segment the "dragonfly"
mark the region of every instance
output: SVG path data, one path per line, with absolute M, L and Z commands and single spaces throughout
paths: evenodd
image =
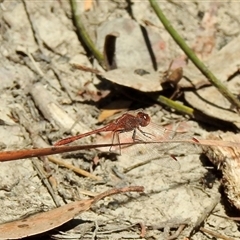
M 122 133 L 127 132 L 133 132 L 132 135 L 132 140 L 135 141 L 137 140 L 136 135 L 137 131 L 141 132 L 144 136 L 146 136 L 151 135 L 141 129 L 141 127 L 143 128 L 149 125 L 151 119 L 149 115 L 141 111 L 137 113 L 135 117 L 135 115 L 130 113 L 126 113 L 121 116 L 115 120 L 109 123 L 105 126 L 95 130 L 81 134 L 78 135 L 65 138 L 55 143 L 54 146 L 58 146 L 68 144 L 82 138 L 95 134 L 103 132 L 107 132 L 109 131 L 113 132 L 112 142 L 113 144 L 116 135 L 117 138 L 118 143 L 120 143 L 120 139 L 119 135 Z
M 146 113 L 142 111 L 136 112 L 128 112 L 119 117 L 113 121 L 102 127 L 91 131 L 74 136 L 68 137 L 56 142 L 53 146 L 58 146 L 65 145 L 94 134 L 105 132 L 112 132 L 112 145 L 116 139 L 119 147 L 114 147 L 110 146 L 109 151 L 112 152 L 112 148 L 116 149 L 116 152 L 122 155 L 122 148 L 132 160 L 137 155 L 138 159 L 142 158 L 159 159 L 159 152 L 162 150 L 163 153 L 163 144 L 161 144 L 161 150 L 159 148 L 160 143 L 153 144 L 152 146 L 131 146 L 131 144 L 127 146 L 122 146 L 121 143 L 127 142 L 131 143 L 141 142 L 153 142 L 166 141 L 167 139 L 171 139 L 177 135 L 177 132 L 168 129 L 157 125 L 151 122 L 151 117 Z M 170 161 L 166 160 L 166 164 L 163 159 L 160 165 L 168 166 L 173 165 Z M 123 134 L 124 141 L 120 141 L 120 134 Z M 169 154 L 173 160 L 177 160 L 173 154 Z M 176 166 L 173 168 L 179 168 L 179 164 L 173 164 Z M 166 152 L 168 148 L 167 146 L 164 151 Z M 171 144 L 170 148 L 173 147 L 174 144 Z M 130 148 L 134 147 L 134 149 Z M 146 155 L 145 157 L 142 155 Z

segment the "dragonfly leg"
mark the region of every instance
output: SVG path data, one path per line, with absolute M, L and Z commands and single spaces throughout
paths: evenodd
M 113 134 L 112 141 L 112 145 L 114 144 L 115 137 L 117 137 L 117 143 L 119 144 L 119 148 L 120 154 L 121 156 L 121 150 L 120 139 L 119 134 L 123 131 L 114 131 Z M 112 146 L 110 148 L 109 147 L 109 152 L 111 152 Z
M 132 136 L 133 142 L 143 142 L 143 140 L 136 138 L 136 129 L 133 130 L 133 135 Z M 143 132 L 142 132 L 138 127 L 138 130 L 143 133 L 145 133 Z M 143 135 L 144 135 L 145 134 L 143 134 Z
M 137 128 L 144 136 L 150 139 L 151 139 L 151 136 L 155 136 L 153 134 L 146 132 L 145 132 L 139 128 Z
M 133 131 L 132 138 L 134 142 L 136 139 L 136 129 L 134 129 Z
M 111 144 L 115 143 L 114 142 L 116 132 L 114 131 L 113 133 L 112 140 Z M 111 152 L 112 146 L 111 147 L 110 145 L 109 152 Z
M 120 136 L 119 136 L 121 132 L 116 132 L 117 139 L 119 146 L 120 156 L 121 154 L 121 149 L 120 140 Z

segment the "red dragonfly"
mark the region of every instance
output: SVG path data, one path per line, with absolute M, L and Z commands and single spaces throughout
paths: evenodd
M 110 131 L 113 132 L 113 136 L 112 141 L 113 142 L 115 138 L 116 135 L 118 143 L 120 143 L 119 133 L 120 134 L 124 132 L 129 132 L 133 131 L 132 138 L 133 141 L 136 141 L 136 131 L 140 131 L 143 135 L 148 137 L 149 134 L 143 131 L 142 131 L 141 127 L 145 127 L 149 124 L 151 119 L 149 115 L 145 113 L 141 112 L 139 112 L 135 115 L 128 113 L 126 113 L 121 116 L 112 122 L 101 128 L 88 132 L 74 136 L 63 139 L 55 143 L 54 146 L 58 146 L 67 144 L 82 138 L 85 137 L 89 136 L 93 134 Z

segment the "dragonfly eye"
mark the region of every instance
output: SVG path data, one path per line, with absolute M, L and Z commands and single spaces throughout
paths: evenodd
M 139 125 L 142 127 L 143 127 L 147 126 L 150 122 L 150 116 L 147 114 L 142 112 L 138 112 L 137 117 L 139 121 Z

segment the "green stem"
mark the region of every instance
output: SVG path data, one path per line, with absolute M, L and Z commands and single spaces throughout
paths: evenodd
M 192 117 L 194 117 L 194 110 L 191 108 L 179 103 L 172 100 L 168 98 L 161 95 L 160 95 L 157 100 L 159 102 L 180 112 L 188 115 Z
M 87 32 L 84 26 L 81 21 L 80 15 L 77 10 L 77 4 L 76 0 L 70 0 L 70 2 L 72 10 L 73 17 L 77 30 L 78 35 L 80 36 L 88 48 L 97 60 L 102 67 L 105 68 L 104 59 L 103 55 L 95 46 Z
M 165 16 L 162 11 L 159 7 L 155 0 L 149 0 L 150 3 L 155 12 L 162 23 L 166 29 L 175 41 L 181 48 L 189 58 L 194 64 L 202 73 L 221 93 L 228 101 L 239 109 L 240 109 L 240 102 L 235 97 L 227 88 L 222 82 L 218 80 L 215 76 L 199 59 L 195 54 L 188 46 L 182 38 L 176 31 Z

